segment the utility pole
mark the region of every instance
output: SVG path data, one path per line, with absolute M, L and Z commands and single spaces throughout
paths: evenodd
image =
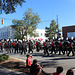
M 58 19 L 58 14 L 57 16 L 57 22 L 58 34 L 58 39 L 59 37 L 59 30 Z

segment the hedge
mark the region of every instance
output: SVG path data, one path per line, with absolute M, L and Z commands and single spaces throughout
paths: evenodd
M 1 54 L 3 55 L 0 55 L 0 62 L 7 60 L 8 60 L 9 56 L 5 54 Z

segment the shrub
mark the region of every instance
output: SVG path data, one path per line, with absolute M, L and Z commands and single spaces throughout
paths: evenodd
M 7 60 L 8 60 L 9 56 L 5 54 L 1 54 L 3 55 L 0 55 L 0 62 Z

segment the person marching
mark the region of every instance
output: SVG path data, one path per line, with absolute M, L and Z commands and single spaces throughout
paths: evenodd
M 52 48 L 51 49 L 51 54 L 53 54 L 53 52 L 56 54 L 54 45 L 53 40 L 51 44 L 50 44 Z
M 21 49 L 21 56 L 23 53 L 24 51 L 24 55 L 25 54 L 23 46 L 23 42 L 22 41 L 20 45 Z
M 67 40 L 64 40 L 63 45 L 63 55 L 67 54 L 67 47 L 69 43 L 68 44 Z
M 75 38 L 73 41 L 73 49 L 75 52 Z
M 9 40 L 8 45 L 8 49 L 11 54 L 11 42 Z
M 25 41 L 25 52 L 27 52 L 27 41 Z
M 17 43 L 15 45 L 15 52 L 13 53 L 16 53 L 17 52 L 18 54 L 18 49 L 19 45 L 17 40 Z
M 62 48 L 62 43 L 61 40 L 58 46 L 59 48 L 59 56 L 61 54 Z
M 25 41 L 23 41 L 23 49 L 22 54 L 24 52 L 25 55 L 27 51 L 27 42 Z
M 38 40 L 36 43 L 36 51 L 39 52 L 39 47 L 38 49 L 39 44 L 38 46 Z
M 72 48 L 72 41 L 70 39 L 70 43 L 68 47 L 69 53 L 67 55 L 68 57 L 71 52 L 72 52 L 72 56 L 74 56 L 74 50 Z
M 23 51 L 25 55 L 26 53 L 26 45 L 27 47 L 26 42 L 22 42 L 21 45 L 22 51 L 21 52 L 21 56 L 23 53 Z
M 28 53 L 30 53 L 31 50 L 33 54 L 32 47 L 33 44 L 30 39 L 28 43 L 29 49 Z
M 56 53 L 58 52 L 58 47 L 59 43 L 56 38 L 54 45 Z
M 16 44 L 14 40 L 13 45 L 13 51 L 15 54 L 15 50 Z
M 4 43 L 0 42 L 0 47 L 2 53 L 3 51 L 3 44 Z
M 49 57 L 48 48 L 48 42 L 47 39 L 44 43 L 44 54 L 47 54 Z
M 8 47 L 8 43 L 9 42 L 5 41 L 4 47 L 7 52 L 8 54 L 9 52 Z
M 11 50 L 13 53 L 13 45 L 14 43 L 12 41 L 11 46 Z

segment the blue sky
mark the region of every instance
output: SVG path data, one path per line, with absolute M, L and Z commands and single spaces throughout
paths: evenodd
M 57 14 L 58 16 L 58 22 L 60 27 L 58 28 L 62 29 L 63 26 L 66 26 L 75 25 L 75 0 L 26 0 L 26 3 L 23 3 L 22 7 L 18 6 L 16 9 L 16 12 L 12 14 L 7 14 L 9 15 L 4 14 L 4 13 L 0 15 L 0 28 L 6 26 L 11 25 L 12 24 L 12 20 L 8 20 L 11 19 L 22 19 L 24 13 L 28 8 L 32 8 L 32 9 L 34 13 L 38 13 L 38 14 L 41 19 L 41 21 L 45 21 L 49 20 L 51 21 L 46 22 L 42 22 L 38 24 L 38 29 L 45 29 L 45 27 L 49 27 L 49 26 L 51 22 L 52 19 L 53 21 L 53 18 L 56 22 L 57 20 Z M 4 18 L 10 18 L 8 19 L 4 19 L 4 25 L 1 24 L 1 20 L 2 16 Z

